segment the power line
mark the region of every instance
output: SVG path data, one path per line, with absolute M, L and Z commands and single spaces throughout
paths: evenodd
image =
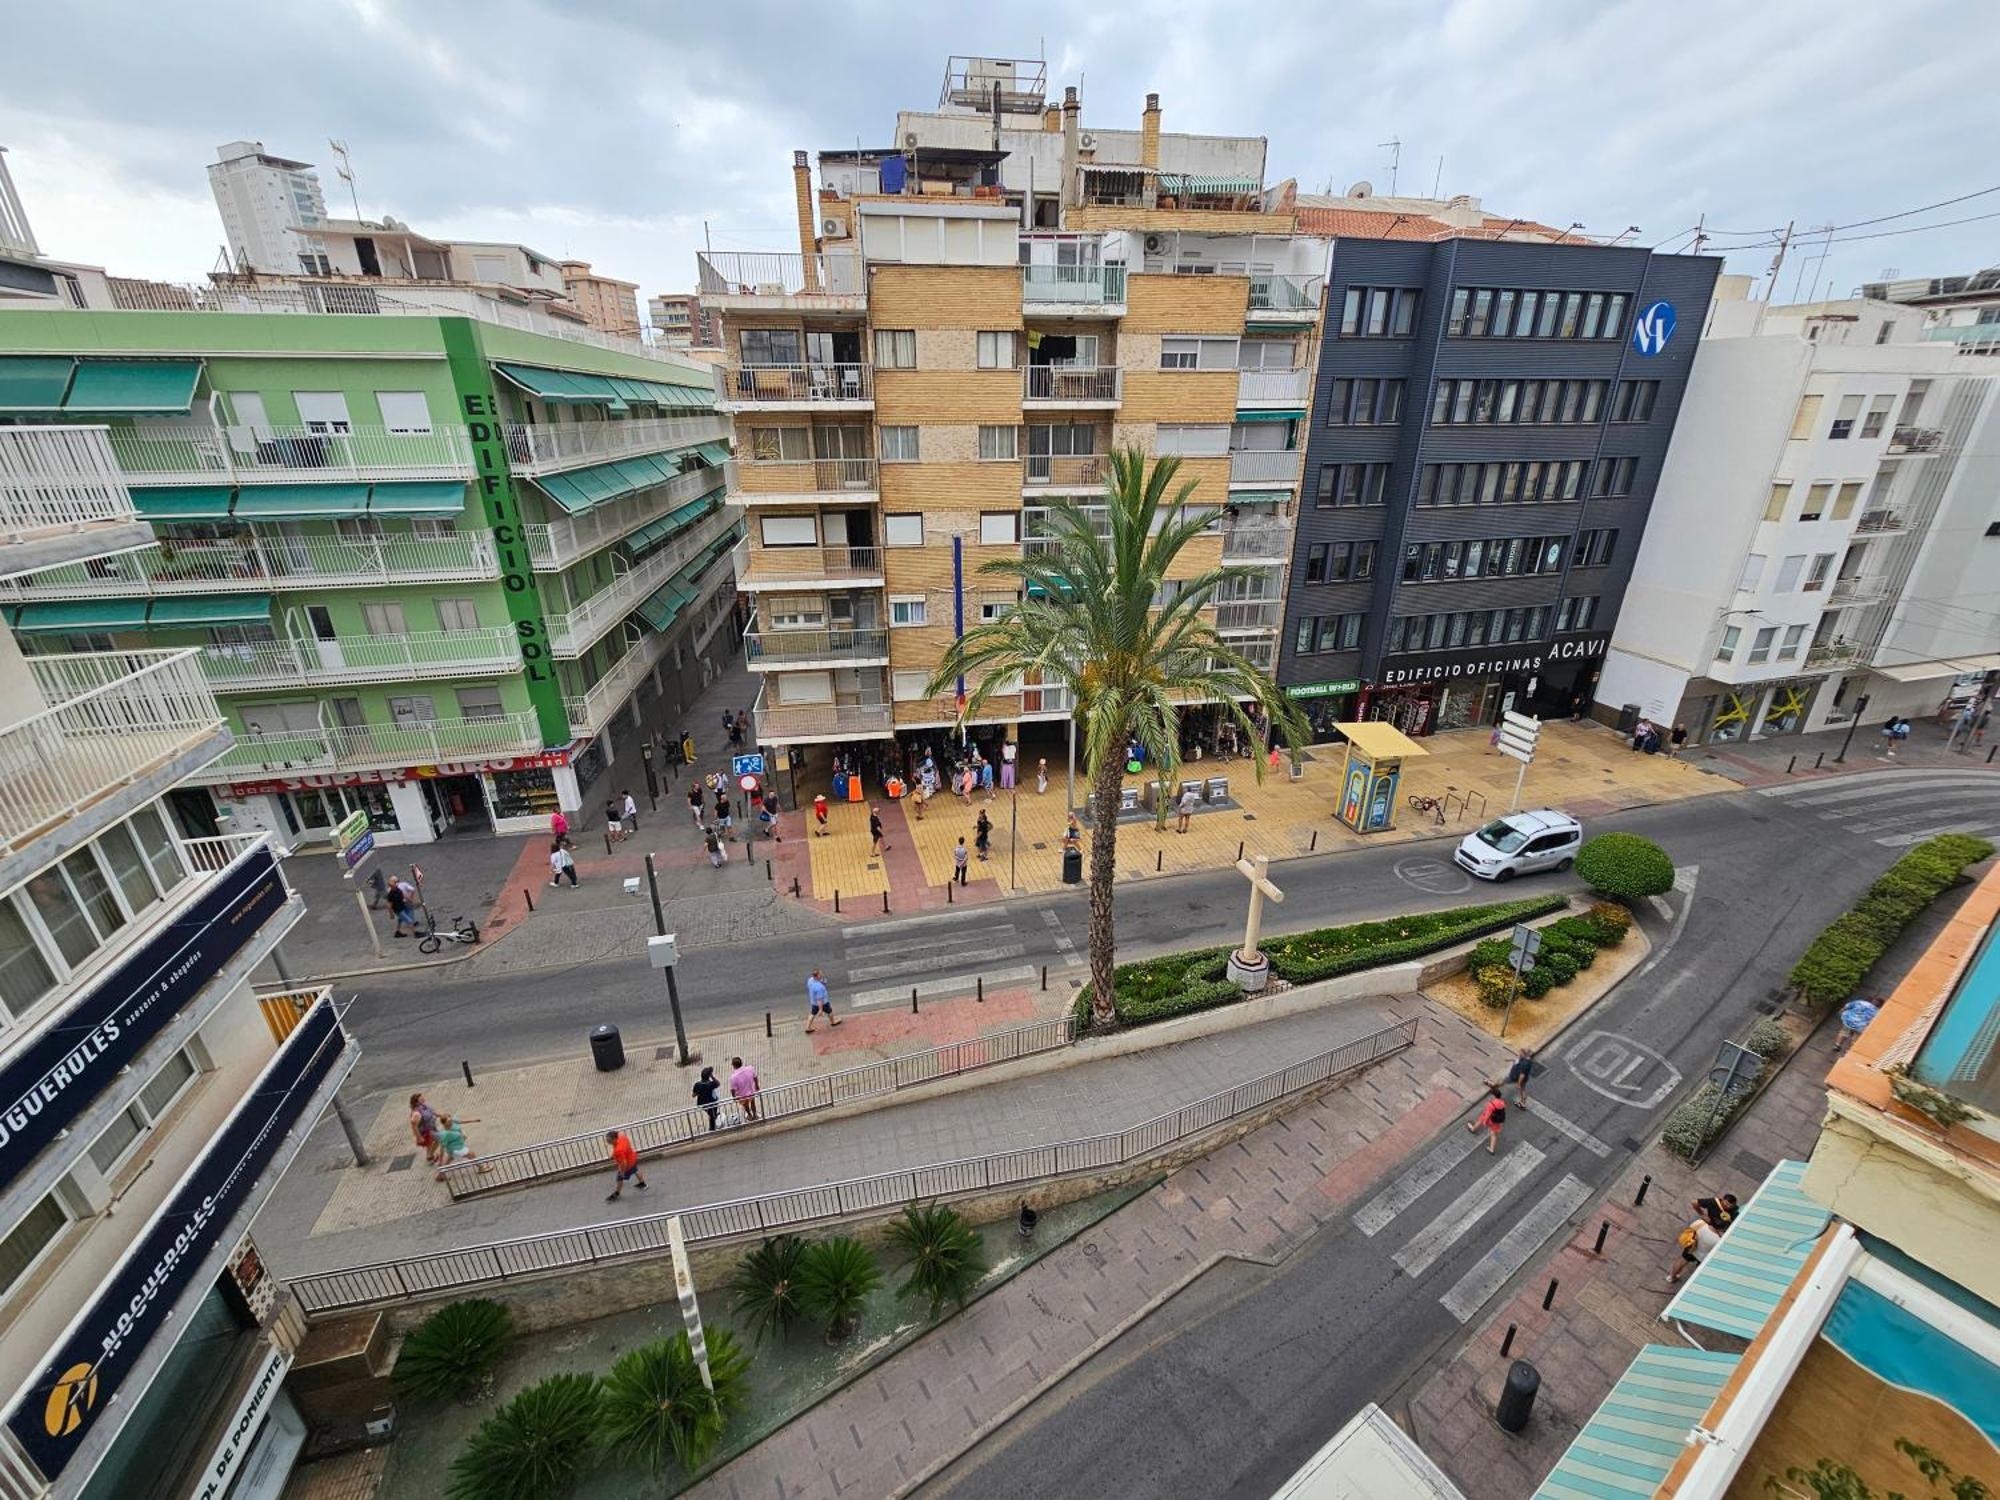
M 1889 222 L 1961 203 L 2000 192 L 2000 184 L 1919 207 L 1839 225 L 1814 229 L 1811 236 L 1817 239 L 1824 235 L 1841 236 L 1843 231 Z M 1744 238 L 1750 242 L 1727 247 L 1717 247 L 1721 251 L 1773 248 L 1780 242 L 1780 231 L 1774 228 L 1751 231 L 1731 231 L 1711 228 L 1706 231 L 1709 235 L 1727 238 Z M 1880 235 L 1857 235 L 1831 239 L 1827 243 L 1847 243 L 1882 237 L 1889 234 L 1910 233 L 1971 223 L 2000 216 L 1996 213 L 1885 232 Z

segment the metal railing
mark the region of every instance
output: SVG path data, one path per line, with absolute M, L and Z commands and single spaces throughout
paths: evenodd
M 1940 447 L 1943 435 L 1942 429 L 1912 425 L 1900 425 L 1894 428 L 1885 452 L 1892 454 L 1909 454 L 1934 452 Z
M 1886 593 L 1886 581 L 1880 577 L 1852 576 L 1836 578 L 1829 593 L 1829 604 L 1852 604 L 1878 599 Z
M 882 1096 L 997 1064 L 1064 1048 L 1074 1040 L 1074 1019 L 1067 1014 L 939 1047 L 760 1089 L 756 1097 L 759 1123 L 825 1110 L 849 1102 Z M 445 1168 L 441 1175 L 454 1201 L 604 1167 L 607 1127 L 499 1153 Z M 713 1124 L 701 1105 L 619 1124 L 640 1154 L 647 1155 L 741 1128 L 741 1116 L 730 1099 L 719 1100 L 717 1118 L 732 1121 L 720 1128 Z
M 1114 402 L 1121 399 L 1122 369 L 1116 366 L 1104 367 L 1031 365 L 1024 368 L 1023 401 L 1055 403 Z
M 871 458 L 761 459 L 750 453 L 739 453 L 738 460 L 751 483 L 743 487 L 750 493 L 812 493 L 875 490 L 877 482 L 877 461 Z
M 769 703 L 767 691 L 760 691 L 752 709 L 756 731 L 761 741 L 796 738 L 885 733 L 892 727 L 892 710 L 890 704 L 815 704 L 781 705 Z
M 1216 627 L 1219 631 L 1264 629 L 1278 626 L 1282 617 L 1282 601 L 1275 599 L 1259 600 L 1221 600 L 1216 603 Z
M 309 474 L 314 480 L 372 478 L 397 475 L 420 479 L 468 477 L 472 471 L 471 448 L 464 427 L 442 427 L 426 431 L 402 431 L 381 427 L 356 427 L 338 432 L 302 426 L 138 424 L 109 429 L 111 448 L 128 479 L 155 485 L 224 483 L 239 479 L 267 479 L 280 474 Z
M 1805 660 L 1807 666 L 1841 665 L 1862 661 L 1867 655 L 1867 648 L 1858 644 L 1841 641 L 1834 641 L 1824 644 L 1816 644 L 1809 647 Z
M 747 536 L 733 554 L 739 584 L 868 578 L 881 576 L 882 566 L 880 548 L 836 545 L 767 547 L 751 548 Z
M 223 717 L 192 649 L 176 651 L 132 651 L 27 657 L 26 662 L 47 708 L 0 728 L 0 850 L 13 851 L 145 771 L 201 744 L 223 727 Z
M 1102 486 L 1105 482 L 1106 461 L 1102 455 L 1031 455 L 1023 458 L 1023 487 L 1086 488 Z
M 887 657 L 887 631 L 883 629 L 849 629 L 753 630 L 745 634 L 747 660 L 752 667 L 786 665 L 818 660 L 863 660 Z
M 497 560 L 490 533 L 458 532 L 443 535 L 385 534 L 380 536 L 300 535 L 255 532 L 246 540 L 176 540 L 137 552 L 44 569 L 0 582 L 0 596 L 46 598 L 209 593 L 232 589 L 316 587 L 333 582 L 418 582 L 497 578 Z
M 1029 265 L 1023 267 L 1023 303 L 1082 305 L 1123 304 L 1126 299 L 1126 266 L 1116 263 L 1100 265 Z
M 528 473 L 608 461 L 644 453 L 655 453 L 711 442 L 726 442 L 731 434 L 728 419 L 719 415 L 596 422 L 552 423 L 509 423 L 504 426 L 510 465 Z
M 0 543 L 15 542 L 38 532 L 75 529 L 94 524 L 136 521 L 133 504 L 104 426 L 0 426 Z
M 545 614 L 551 650 L 561 656 L 578 656 L 655 590 L 665 583 L 698 552 L 732 530 L 736 518 L 719 510 L 681 533 L 667 546 L 645 556 L 624 573 L 618 573 L 607 587 L 567 612 Z
M 859 250 L 850 253 L 822 254 L 805 257 L 796 252 L 697 252 L 698 292 L 705 297 L 732 296 L 860 295 L 865 291 Z
M 300 1276 L 289 1283 L 309 1315 L 382 1306 L 531 1276 L 667 1254 L 667 1223 L 676 1216 L 689 1243 L 725 1241 L 798 1229 L 865 1214 L 893 1211 L 908 1203 L 962 1197 L 1140 1162 L 1194 1137 L 1409 1048 L 1416 1037 L 1415 1017 L 1114 1132 L 663 1213 Z
M 1296 484 L 1300 475 L 1303 457 L 1303 450 L 1237 450 L 1230 453 L 1230 482 L 1244 482 Z
M 1324 278 L 1318 275 L 1299 275 L 1279 273 L 1253 273 L 1249 279 L 1248 306 L 1250 311 L 1311 316 L 1318 310 Z
M 665 637 L 656 633 L 648 633 L 612 665 L 606 674 L 581 695 L 565 695 L 565 710 L 573 734 L 583 738 L 595 735 L 664 654 Z
M 1884 534 L 1901 532 L 1907 529 L 1908 523 L 1900 513 L 1887 510 L 1870 510 L 1862 513 L 1856 523 L 1855 530 L 1856 534 Z
M 343 769 L 379 766 L 416 766 L 526 754 L 544 749 L 534 711 L 488 717 L 411 721 L 396 725 L 322 726 L 315 729 L 264 733 L 250 724 L 215 765 L 226 770 L 271 772 L 323 768 Z
M 207 836 L 179 840 L 188 866 L 198 873 L 214 873 L 225 869 L 256 845 L 270 841 L 271 836 L 267 831 L 253 834 Z
M 201 664 L 210 683 L 225 689 L 302 682 L 315 683 L 465 675 L 470 673 L 511 672 L 522 664 L 515 633 L 509 626 L 470 630 L 415 632 L 400 636 L 354 636 L 330 640 L 300 639 L 201 647 Z
M 863 363 L 788 366 L 728 366 L 724 368 L 720 400 L 742 404 L 830 403 L 872 401 L 872 365 Z
M 1303 406 L 1311 396 L 1312 370 L 1259 369 L 1240 371 L 1237 406 Z
M 1255 559 L 1288 560 L 1292 535 L 1292 527 L 1281 522 L 1259 520 L 1252 522 L 1226 522 L 1222 530 L 1224 560 Z
M 521 527 L 536 571 L 560 570 L 591 553 L 623 539 L 637 529 L 694 500 L 734 487 L 734 465 L 726 464 L 687 471 L 664 484 L 591 509 L 578 516 L 563 517 L 547 523 L 532 523 Z

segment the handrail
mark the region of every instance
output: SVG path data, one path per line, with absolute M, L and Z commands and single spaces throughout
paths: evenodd
M 864 1213 L 891 1210 L 910 1202 L 981 1194 L 1013 1185 L 1114 1167 L 1145 1158 L 1296 1092 L 1320 1085 L 1414 1045 L 1418 1018 L 1412 1017 L 1119 1131 L 628 1219 L 303 1275 L 290 1282 L 308 1315 L 382 1306 L 550 1272 L 666 1254 L 668 1221 L 677 1218 L 688 1243 L 714 1242 L 798 1228 Z
M 879 1096 L 998 1063 L 1066 1047 L 1073 1039 L 1073 1017 L 1065 1015 L 919 1052 L 892 1057 L 767 1088 L 757 1093 L 758 1118 L 764 1121 L 823 1110 L 845 1102 Z M 444 1168 L 442 1175 L 451 1199 L 457 1201 L 527 1184 L 599 1169 L 605 1164 L 604 1128 L 488 1155 Z M 713 1130 L 704 1107 L 694 1106 L 622 1125 L 640 1155 L 655 1154 L 706 1136 Z

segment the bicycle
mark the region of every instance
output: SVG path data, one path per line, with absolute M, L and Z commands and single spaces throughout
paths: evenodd
M 1408 804 L 1412 811 L 1419 814 L 1430 813 L 1435 814 L 1435 823 L 1442 825 L 1447 821 L 1443 805 L 1440 799 L 1411 793 L 1408 799 Z
M 480 941 L 480 931 L 470 919 L 458 917 L 452 929 L 440 929 L 433 925 L 419 940 L 418 948 L 421 953 L 430 954 L 438 952 L 446 942 L 474 945 Z

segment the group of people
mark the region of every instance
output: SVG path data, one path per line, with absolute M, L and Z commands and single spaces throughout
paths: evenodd
M 728 860 L 727 845 L 734 828 L 735 817 L 728 775 L 717 770 L 691 783 L 687 798 L 693 822 L 700 831 L 712 867 L 721 868 Z M 776 788 L 767 782 L 760 790 L 748 797 L 746 811 L 754 816 L 762 830 L 778 842 L 782 842 L 781 806 Z
M 410 1095 L 409 1123 L 414 1143 L 423 1151 L 426 1162 L 434 1168 L 436 1180 L 444 1181 L 444 1168 L 456 1162 L 474 1160 L 476 1155 L 470 1148 L 463 1127 L 480 1121 L 435 1111 L 422 1092 Z M 482 1163 L 476 1169 L 483 1174 L 491 1171 L 491 1167 Z
M 1664 736 L 1659 726 L 1648 719 L 1642 717 L 1635 726 L 1631 739 L 1631 750 L 1648 754 L 1658 753 L 1664 746 L 1670 758 L 1678 757 L 1685 745 L 1688 732 L 1684 724 L 1676 723 Z

